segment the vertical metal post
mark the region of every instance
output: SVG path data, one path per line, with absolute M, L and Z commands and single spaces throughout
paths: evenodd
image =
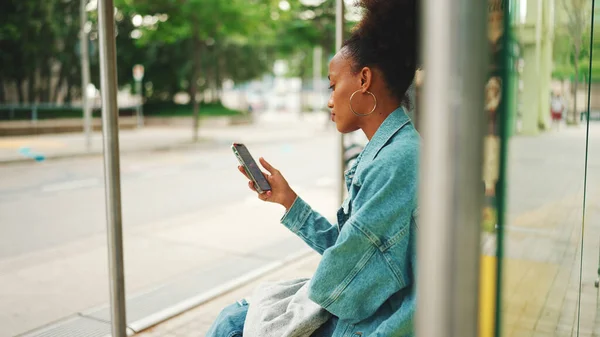
M 125 299 L 121 208 L 120 167 L 118 129 L 117 84 L 115 32 L 113 0 L 103 0 L 98 2 L 99 39 L 100 51 L 100 67 L 102 98 L 102 113 L 106 201 L 109 260 L 110 295 L 112 326 L 112 337 L 126 337 L 126 322 Z
M 339 175 L 338 179 L 339 185 L 338 193 L 339 203 L 342 204 L 345 197 L 346 190 L 344 174 L 345 168 L 344 151 L 345 153 L 344 139 L 344 135 L 340 133 L 338 145 L 339 150 L 338 159 L 339 171 Z M 336 37 L 335 35 L 336 50 L 339 51 L 342 46 L 344 34 L 344 0 L 336 0 Z
M 32 122 L 33 124 L 37 124 L 38 118 L 38 112 L 36 103 L 34 101 L 33 105 L 34 104 L 32 108 Z
M 142 81 L 140 80 L 136 80 L 136 90 L 139 97 L 139 100 L 136 111 L 137 113 L 137 127 L 140 128 L 144 125 L 143 108 L 143 100 L 142 85 Z
M 483 193 L 482 188 L 483 142 L 485 114 L 483 99 L 489 49 L 486 38 L 487 26 L 487 1 L 473 0 L 423 0 L 421 4 L 423 24 L 423 40 L 424 80 L 420 109 L 421 127 L 424 139 L 421 155 L 420 187 L 419 194 L 420 213 L 418 244 L 416 336 L 425 337 L 476 337 L 478 332 L 478 296 L 479 280 L 481 212 Z
M 81 70 L 82 84 L 81 88 L 82 96 L 83 124 L 84 133 L 86 148 L 89 152 L 91 149 L 92 116 L 91 111 L 87 96 L 87 88 L 90 81 L 89 59 L 88 36 L 85 30 L 85 25 L 87 21 L 87 15 L 86 10 L 87 0 L 80 0 L 80 41 L 81 63 Z
M 313 96 L 314 94 L 313 110 L 316 112 L 320 111 L 323 107 L 322 106 L 322 102 L 321 97 L 322 93 L 321 89 L 322 69 L 322 46 L 315 46 L 313 53 Z

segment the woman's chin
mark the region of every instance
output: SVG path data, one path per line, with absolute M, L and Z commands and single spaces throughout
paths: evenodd
M 344 125 L 341 124 L 336 121 L 335 122 L 336 128 L 338 132 L 343 133 L 347 133 L 347 131 L 345 131 L 345 129 Z
M 347 134 L 353 132 L 357 130 L 357 128 L 348 127 L 347 125 L 341 125 L 337 123 L 336 122 L 336 127 L 338 131 L 339 132 L 343 134 Z

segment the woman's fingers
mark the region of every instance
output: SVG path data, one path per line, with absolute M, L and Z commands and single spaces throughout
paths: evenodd
M 250 179 L 247 174 L 246 171 L 243 166 L 239 165 L 241 166 L 238 166 L 238 170 L 247 178 Z
M 261 157 L 259 160 L 262 166 L 272 175 L 277 173 L 278 171 L 269 163 L 263 158 Z
M 263 201 L 268 201 L 272 194 L 272 192 L 270 191 L 266 191 L 266 192 L 258 194 L 258 198 Z

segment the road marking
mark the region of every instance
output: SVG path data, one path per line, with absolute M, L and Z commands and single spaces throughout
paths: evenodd
M 18 149 L 24 147 L 29 147 L 39 149 L 53 149 L 64 148 L 67 146 L 62 142 L 53 140 L 37 139 L 30 137 L 25 138 L 12 138 L 4 139 L 0 140 L 0 149 Z
M 54 192 L 59 191 L 72 190 L 100 185 L 100 180 L 96 178 L 87 179 L 77 180 L 54 184 L 46 185 L 42 187 L 42 192 Z

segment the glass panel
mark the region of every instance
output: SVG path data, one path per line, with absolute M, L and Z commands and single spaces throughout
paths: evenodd
M 598 122 L 600 118 L 600 61 L 600 46 L 598 21 L 600 12 L 600 1 L 595 1 L 592 13 L 592 41 L 588 34 L 584 43 L 585 49 L 582 70 L 585 74 L 585 80 L 590 83 L 586 86 L 588 94 L 584 112 L 580 119 L 582 124 L 582 128 L 586 129 L 587 142 L 586 163 L 586 185 L 584 197 L 584 230 L 580 250 L 581 267 L 580 274 L 579 302 L 578 323 L 580 336 L 593 335 L 600 333 L 600 323 L 598 301 L 598 287 L 600 280 L 599 240 L 600 236 L 600 214 L 598 206 L 600 202 L 600 195 L 597 187 L 600 183 L 600 160 L 600 126 Z
M 285 209 L 260 201 L 247 185 L 247 180 L 237 170 L 238 162 L 230 147 L 233 142 L 245 143 L 254 158 L 264 157 L 282 172 L 299 195 L 333 222 L 338 205 L 338 134 L 326 107 L 328 96 L 327 64 L 335 52 L 335 0 L 299 1 L 189 1 L 175 7 L 168 1 L 115 1 L 117 64 L 119 88 L 122 201 L 128 324 L 140 329 L 184 308 L 244 282 L 277 265 L 308 252 L 307 244 L 278 223 Z M 77 323 L 56 336 L 70 335 L 75 327 L 85 336 L 91 327 L 108 328 L 108 276 L 100 114 L 97 12 L 95 0 L 37 1 L 9 1 L 0 4 L 0 137 L 0 171 L 0 336 L 13 336 L 48 325 Z M 95 127 L 89 149 L 83 129 L 82 93 L 86 94 L 93 113 Z M 80 27 L 88 44 L 90 85 L 82 85 Z M 348 136 L 347 163 L 351 162 L 364 146 L 365 138 Z M 348 0 L 348 29 L 360 15 Z M 200 122 L 196 138 L 194 130 L 194 111 L 199 109 Z M 216 308 L 201 328 L 206 328 L 218 313 Z M 87 18 L 81 23 L 80 3 Z
M 108 279 L 105 211 L 102 161 L 98 155 L 102 150 L 99 133 L 94 133 L 89 150 L 82 133 L 80 94 L 81 90 L 79 29 L 80 30 L 80 1 L 52 1 L 41 3 L 14 1 L 3 1 L 0 10 L 0 336 L 15 336 L 74 315 L 89 308 L 105 304 L 108 299 Z M 94 114 L 98 118 L 98 102 L 93 100 Z M 98 48 L 93 42 L 89 47 L 93 54 Z
M 517 0 L 509 2 L 508 12 L 514 55 L 507 74 L 510 85 L 506 86 L 505 135 L 514 135 L 509 139 L 506 167 L 506 208 L 500 211 L 507 216 L 499 228 L 504 240 L 501 246 L 499 269 L 502 279 L 499 297 L 501 319 L 497 323 L 496 336 L 589 336 L 598 329 L 596 292 L 593 287 L 596 271 L 599 222 L 593 220 L 591 183 L 594 179 L 591 168 L 588 183 L 588 218 L 583 232 L 584 185 L 586 157 L 586 122 L 581 113 L 587 110 L 589 79 L 588 75 L 591 28 L 591 1 L 563 0 L 550 1 Z M 594 144 L 594 128 L 592 124 L 590 142 L 590 150 Z

